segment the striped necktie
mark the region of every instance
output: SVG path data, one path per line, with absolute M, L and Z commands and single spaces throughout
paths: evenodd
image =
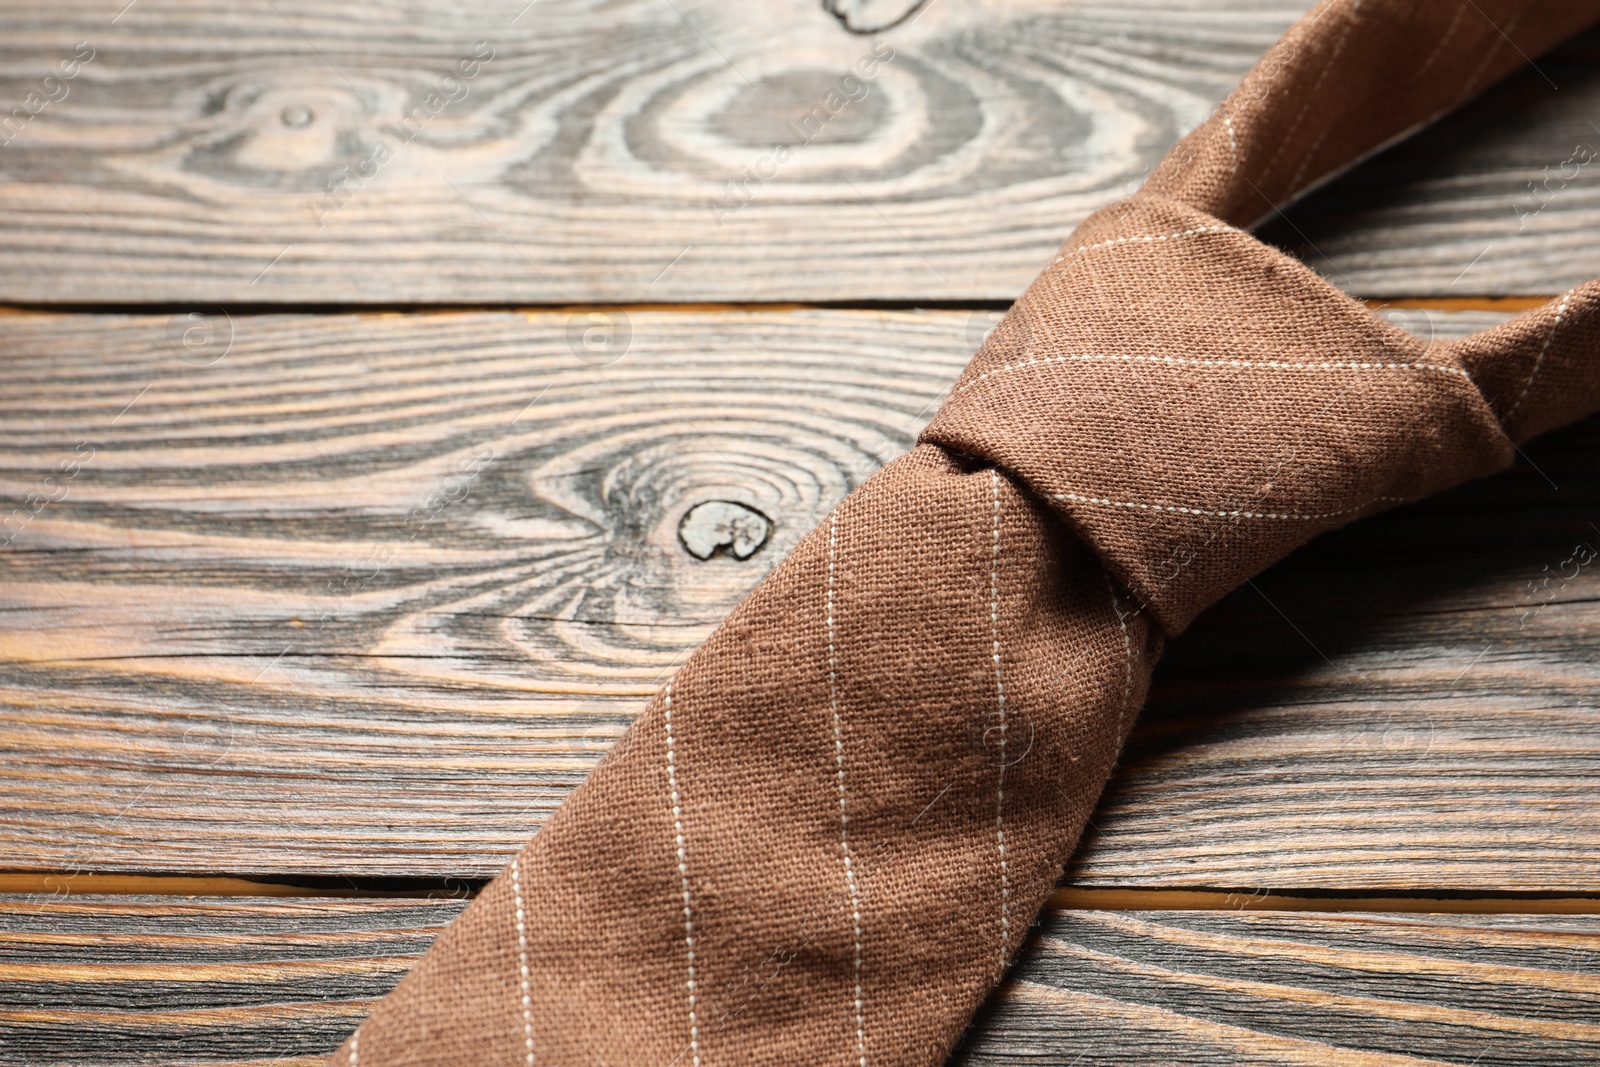
M 1508 466 L 1516 443 L 1600 408 L 1600 284 L 1591 283 L 1507 324 L 1461 341 L 1429 344 L 1392 326 L 1247 229 L 1308 188 L 1444 111 L 1600 17 L 1600 0 L 1329 0 L 1296 24 L 1212 116 L 1177 145 L 1138 194 L 1086 219 L 984 344 L 917 446 L 857 489 L 790 554 L 678 672 L 587 780 L 333 1057 L 349 1067 L 598 1065 L 934 1065 L 942 1062 L 1009 963 L 1072 851 L 1142 702 L 1161 645 L 1210 604 L 1321 531 Z

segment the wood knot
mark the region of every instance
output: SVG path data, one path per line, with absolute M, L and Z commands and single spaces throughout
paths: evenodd
M 737 559 L 747 559 L 762 547 L 770 535 L 772 524 L 769 518 L 753 508 L 733 501 L 713 500 L 697 504 L 684 514 L 678 529 L 679 539 L 690 554 L 702 560 L 708 559 L 724 548 Z
M 823 8 L 836 18 L 845 29 L 854 34 L 865 35 L 879 33 L 899 25 L 921 10 L 928 0 L 823 0 Z

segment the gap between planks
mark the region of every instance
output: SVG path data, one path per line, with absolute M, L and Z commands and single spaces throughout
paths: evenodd
M 1151 887 L 1099 888 L 1058 887 L 1045 902 L 1047 911 L 1234 911 L 1255 910 L 1289 912 L 1425 914 L 1600 915 L 1600 893 L 1482 893 L 1429 890 L 1401 893 L 1328 892 L 1311 889 L 1167 889 Z M 465 898 L 476 894 L 484 882 L 453 879 L 321 879 L 280 882 L 235 877 L 45 873 L 0 873 L 0 894 L 64 897 L 141 895 L 176 896 L 320 898 Z
M 158 315 L 213 308 L 239 314 L 308 315 L 360 314 L 367 315 L 505 313 L 545 314 L 595 311 L 705 313 L 788 313 L 820 310 L 878 312 L 903 311 L 1006 311 L 1009 301 L 855 301 L 789 302 L 651 302 L 519 304 L 397 304 L 393 305 L 264 303 L 223 305 L 205 304 L 0 304 L 0 315 L 125 314 L 130 315 Z M 1370 309 L 1400 309 L 1516 313 L 1536 309 L 1556 299 L 1559 294 L 1528 296 L 1405 297 L 1361 300 Z

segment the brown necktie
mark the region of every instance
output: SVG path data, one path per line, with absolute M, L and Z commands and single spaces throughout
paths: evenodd
M 1243 229 L 1310 186 L 1479 90 L 1600 16 L 1600 0 L 1330 0 L 1295 26 L 1208 121 L 1178 144 L 1138 195 L 1088 218 L 992 334 L 917 447 L 864 484 L 794 550 L 675 676 L 593 774 L 334 1056 L 336 1065 L 921 1065 L 940 1064 L 1008 963 L 1070 854 L 1139 707 L 1162 642 L 1218 598 L 1321 531 L 1507 466 L 1517 442 L 1600 408 L 1600 283 L 1581 286 L 1544 308 L 1465 341 L 1431 345 L 1400 331 Z

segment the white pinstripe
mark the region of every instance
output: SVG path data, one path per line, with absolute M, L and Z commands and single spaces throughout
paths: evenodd
M 1528 394 L 1536 378 L 1554 339 L 1562 324 L 1572 298 L 1577 290 L 1573 289 L 1564 294 L 1549 332 L 1546 337 L 1535 363 L 1517 400 L 1506 413 L 1505 420 L 1509 420 L 1520 407 Z
M 999 971 L 1003 972 L 1008 957 L 1009 943 L 1009 876 L 1004 827 L 1004 778 L 1006 766 L 1006 741 L 1007 725 L 999 624 L 998 568 L 1001 550 L 1001 482 L 997 471 L 990 468 L 993 497 L 990 590 L 991 644 L 999 724 L 999 765 L 996 784 L 996 811 L 995 820 L 996 844 L 1000 870 L 1000 920 Z
M 1138 243 L 1154 244 L 1206 234 L 1226 232 L 1243 232 L 1234 227 L 1222 224 L 1217 224 L 1164 235 L 1126 236 L 1108 240 L 1058 255 L 1053 261 L 1054 265 L 1090 252 L 1123 244 Z
M 1328 361 L 1292 362 L 1275 360 L 1255 361 L 1235 359 L 1199 359 L 1186 357 L 1101 354 L 1078 354 L 1031 359 L 1003 365 L 960 384 L 953 392 L 959 393 L 987 379 L 1015 371 L 1048 365 L 1086 362 L 1111 362 L 1156 364 L 1207 368 L 1327 371 L 1427 371 L 1462 377 L 1470 381 L 1470 375 L 1461 368 L 1438 364 L 1372 361 Z
M 830 517 L 826 601 L 826 617 L 829 691 L 835 747 L 837 786 L 839 805 L 841 851 L 853 922 L 854 950 L 854 1006 L 859 1067 L 866 1067 L 867 1063 L 863 997 L 861 980 L 863 961 L 860 904 L 851 848 L 849 842 L 844 751 L 837 679 L 837 667 L 834 620 L 834 594 L 837 546 L 837 512 Z
M 1055 499 L 1110 507 L 1197 515 L 1218 518 L 1240 518 L 1297 521 L 1313 521 L 1352 513 L 1381 502 L 1405 503 L 1407 498 L 1388 496 L 1376 496 L 1363 504 L 1331 512 L 1309 514 L 1213 510 L 1183 506 L 1152 504 L 1093 497 L 1067 492 L 1052 494 Z
M 1230 144 L 1232 161 L 1231 174 L 1237 174 L 1240 161 L 1234 124 L 1230 113 L 1224 108 L 1221 112 Z
M 527 1067 L 533 1067 L 535 1061 L 530 988 L 530 973 L 528 964 L 525 911 L 520 883 L 519 858 L 514 858 L 510 868 L 514 897 L 520 978 L 520 988 Z
M 681 806 L 677 782 L 675 755 L 675 743 L 672 726 L 672 684 L 668 683 L 664 691 L 664 711 L 669 789 L 672 808 L 677 860 L 683 904 L 684 925 L 687 956 L 687 989 L 692 1067 L 701 1067 L 701 1062 L 698 1035 L 696 971 L 690 883 L 688 875 Z

